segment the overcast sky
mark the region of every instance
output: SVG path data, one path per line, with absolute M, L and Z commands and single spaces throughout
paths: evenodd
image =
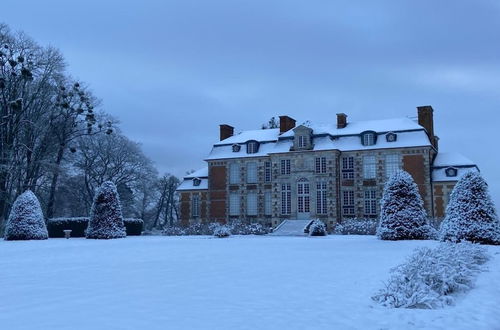
M 57 46 L 66 57 L 71 74 L 91 85 L 95 94 L 103 100 L 103 109 L 120 119 L 123 132 L 132 139 L 142 143 L 145 151 L 155 162 L 160 171 L 183 175 L 187 170 L 200 168 L 213 143 L 218 139 L 218 124 L 232 124 L 238 130 L 255 129 L 272 116 L 287 114 L 299 121 L 334 122 L 336 112 L 345 112 L 352 121 L 368 119 L 415 116 L 417 106 L 431 104 L 435 110 L 435 129 L 440 138 L 440 151 L 459 151 L 476 162 L 489 183 L 497 205 L 500 206 L 500 133 L 500 2 L 495 0 L 456 1 L 339 1 L 327 0 L 289 1 L 186 0 L 170 1 L 120 1 L 96 0 L 74 1 L 27 0 L 6 2 L 1 5 L 0 19 L 14 30 L 23 30 L 41 44 Z

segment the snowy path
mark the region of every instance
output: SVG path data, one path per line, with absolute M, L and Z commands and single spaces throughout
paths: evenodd
M 480 275 L 476 288 L 459 300 L 458 305 L 440 310 L 402 310 L 386 309 L 373 304 L 370 297 L 387 278 L 389 269 L 398 264 L 417 246 L 434 246 L 436 242 L 424 241 L 382 242 L 372 237 L 352 236 L 330 236 L 326 237 L 232 237 L 225 239 L 214 239 L 210 237 L 131 237 L 119 240 L 99 241 L 80 239 L 21 242 L 0 242 L 0 324 L 2 329 L 363 329 L 500 329 L 500 247 L 489 247 L 494 259 L 488 264 L 490 271 Z

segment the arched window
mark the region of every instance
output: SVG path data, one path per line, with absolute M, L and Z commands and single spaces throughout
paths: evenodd
M 456 177 L 458 173 L 458 172 L 457 168 L 452 167 L 448 167 L 445 171 L 446 176 L 449 177 Z

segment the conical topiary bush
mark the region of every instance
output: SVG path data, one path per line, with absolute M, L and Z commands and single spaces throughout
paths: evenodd
M 122 238 L 126 236 L 126 232 L 123 219 L 119 198 L 115 184 L 109 181 L 103 183 L 96 193 L 92 207 L 89 223 L 86 233 L 86 237 L 92 239 L 105 239 Z
M 377 236 L 383 240 L 431 239 L 436 237 L 436 232 L 433 227 L 429 225 L 424 205 L 416 184 L 410 174 L 402 170 L 395 173 L 387 182 L 384 188 L 383 196 L 381 202 L 381 210 L 379 227 L 377 229 Z
M 462 240 L 486 244 L 500 244 L 500 221 L 497 215 L 494 205 L 488 192 L 488 187 L 485 181 L 478 172 L 468 172 L 459 180 L 451 194 L 450 199 L 446 211 L 446 215 L 440 227 L 440 240 L 446 241 L 458 242 Z
M 31 190 L 27 190 L 16 199 L 11 211 L 6 225 L 4 239 L 7 240 L 42 240 L 48 238 L 48 234 L 40 204 L 37 198 Z

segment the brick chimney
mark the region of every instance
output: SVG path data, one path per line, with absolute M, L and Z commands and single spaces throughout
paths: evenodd
M 337 128 L 340 129 L 345 128 L 347 125 L 347 115 L 344 113 L 337 113 Z
M 229 125 L 224 124 L 220 125 L 220 141 L 222 141 L 234 135 L 234 127 L 233 127 Z
M 280 134 L 282 134 L 294 128 L 295 128 L 296 122 L 297 121 L 288 116 L 280 116 Z
M 429 105 L 426 106 L 421 106 L 417 107 L 418 113 L 418 124 L 426 129 L 428 135 L 431 142 L 433 146 L 437 149 L 438 145 L 438 138 L 435 136 L 434 131 L 433 108 Z

